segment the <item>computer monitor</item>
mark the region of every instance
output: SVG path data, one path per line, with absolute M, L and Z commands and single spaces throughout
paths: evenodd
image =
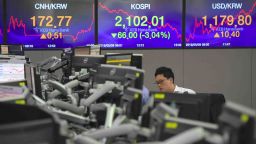
M 23 61 L 23 63 L 27 63 L 25 62 L 29 61 L 29 58 L 24 57 L 26 56 L 16 55 L 0 55 L 0 61 L 5 60 L 19 61 L 18 60 Z
M 135 66 L 137 68 L 142 69 L 142 64 L 143 64 L 142 60 L 143 58 L 143 54 L 134 54 L 133 53 L 132 58 L 131 66 Z
M 4 55 L 9 54 L 9 50 L 8 45 L 1 45 L 1 49 L 0 50 L 2 55 Z
M 123 66 L 110 65 L 102 64 L 96 69 L 96 73 L 94 74 L 93 75 L 93 87 L 97 87 L 103 85 L 101 84 L 105 84 L 106 81 L 109 81 L 114 82 L 117 86 L 110 92 L 103 94 L 97 101 L 97 103 L 102 103 L 100 102 L 115 104 L 119 107 L 123 107 L 125 110 L 126 115 L 130 118 L 137 119 L 138 115 L 140 112 L 141 99 L 141 95 L 138 91 L 142 90 L 144 74 L 144 71 L 140 69 L 136 69 L 135 67 Z M 102 113 L 98 117 L 98 121 L 101 121 Z M 135 106 L 136 107 L 137 107 L 136 111 L 134 111 Z M 132 97 L 137 93 L 135 97 L 137 98 Z
M 221 134 L 226 135 L 228 139 L 228 143 L 233 144 L 243 144 L 241 143 L 248 144 L 255 144 L 254 139 L 254 132 L 255 134 L 254 128 L 255 124 L 256 114 L 255 110 L 253 110 L 247 107 L 231 102 L 227 102 L 224 106 L 221 114 L 219 117 L 219 126 Z
M 4 10 L 4 0 L 0 0 L 0 10 L 1 8 L 0 13 L 0 44 L 3 44 L 4 42 L 4 36 L 5 38 L 4 33 L 5 29 L 4 24 L 4 18 L 5 16 L 3 8 Z
M 25 95 L 23 95 L 23 91 L 24 91 L 22 87 L 18 86 L 11 86 L 7 84 L 8 85 L 6 85 L 2 83 L 1 85 L 0 83 L 0 102 L 7 102 L 23 99 L 25 99 Z
M 218 119 L 222 111 L 223 105 L 224 105 L 226 101 L 224 95 L 220 93 L 209 93 L 210 95 L 210 120 L 209 122 L 213 123 L 217 123 L 218 121 Z
M 37 144 L 41 143 L 50 144 L 64 144 L 66 140 L 64 139 L 64 135 L 61 131 L 65 126 L 61 122 L 59 118 L 48 111 L 41 107 L 37 107 L 29 105 L 25 105 L 6 103 L 0 103 L 0 113 L 1 117 L 0 124 L 1 129 L 0 130 L 1 143 L 10 144 L 22 143 L 23 144 Z
M 187 119 L 198 120 L 208 122 L 210 121 L 210 94 L 205 93 L 189 94 L 183 94 L 159 92 L 151 92 L 151 95 L 154 99 L 154 105 L 158 104 L 158 103 L 162 102 L 168 105 L 176 107 L 180 110 L 179 111 L 178 117 L 186 118 Z
M 34 49 L 32 50 L 45 49 L 50 50 L 54 49 L 73 48 L 78 46 L 91 45 L 96 43 L 95 38 L 95 28 L 96 30 L 95 21 L 95 12 L 96 2 L 93 0 L 64 0 L 66 1 L 58 0 L 27 0 L 25 2 L 18 0 L 5 0 L 5 19 L 4 23 L 6 27 L 6 43 L 11 44 L 23 44 L 25 49 Z
M 139 115 L 140 117 L 142 106 L 142 91 L 137 89 L 128 87 L 128 88 L 124 90 L 124 93 L 121 99 L 120 107 L 122 107 L 126 116 L 130 119 L 138 119 Z
M 154 129 L 154 134 L 148 139 L 151 141 L 162 141 L 167 139 L 171 137 L 186 131 L 192 128 L 197 127 L 201 127 L 205 129 L 205 130 L 209 132 L 216 133 L 218 130 L 218 126 L 215 124 L 200 121 L 196 120 L 192 120 L 181 118 L 168 116 L 165 111 L 154 109 L 151 114 L 151 123 L 150 128 L 153 129 Z M 209 144 L 203 140 L 196 144 Z
M 109 65 L 103 64 L 98 67 L 97 71 L 94 76 L 93 79 L 94 84 L 102 84 L 106 82 L 107 81 L 112 81 L 119 84 L 124 86 L 125 87 L 134 87 L 134 88 L 142 90 L 143 86 L 144 74 L 144 70 L 138 69 L 134 67 L 127 66 L 123 66 Z
M 143 54 L 136 54 L 132 53 L 131 59 L 130 66 L 133 66 L 137 68 L 142 69 L 142 64 Z M 129 53 L 106 53 L 106 55 L 129 55 Z
M 32 64 L 25 64 L 25 77 L 27 82 L 27 86 L 31 91 L 34 94 L 40 97 L 41 98 L 46 99 L 42 97 L 41 79 L 40 76 L 39 72 L 37 71 L 37 67 Z
M 99 45 L 93 44 L 95 45 L 91 45 L 90 50 L 90 55 L 101 55 L 101 49 L 100 45 Z
M 87 55 L 83 56 L 73 56 L 71 60 L 71 62 L 72 68 L 73 68 L 77 71 L 81 70 L 83 68 L 87 69 L 89 68 L 93 68 L 98 67 L 96 66 L 104 63 L 105 63 L 105 60 L 104 55 Z
M 125 66 L 131 66 L 132 62 L 132 53 L 122 53 L 118 54 L 106 54 L 105 56 L 105 60 L 106 64 L 114 65 Z
M 29 88 L 32 92 L 34 88 L 32 87 L 34 87 L 34 83 L 33 82 L 31 68 L 30 64 L 25 64 L 25 76 L 27 83 L 28 90 Z
M 82 47 L 78 47 L 74 48 L 74 56 L 83 56 L 90 55 L 90 51 L 91 47 L 89 46 L 80 46 Z
M 1 49 L 0 50 L 1 50 L 1 54 L 4 55 L 24 55 L 24 53 L 23 46 L 21 45 L 1 45 Z
M 24 63 L 13 63 L 7 62 L 9 63 L 4 62 L 0 62 L 0 82 L 7 82 L 11 81 L 24 80 L 25 78 L 25 76 Z
M 0 85 L 13 86 L 20 86 L 18 87 L 26 86 L 27 85 L 27 81 L 25 80 L 14 80 L 16 81 L 12 81 L 0 82 Z

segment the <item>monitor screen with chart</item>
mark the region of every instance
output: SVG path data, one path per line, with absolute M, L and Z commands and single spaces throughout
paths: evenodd
M 3 12 L 3 0 L 0 0 L 0 44 L 3 44 L 4 42 L 4 32 L 3 19 L 3 15 L 4 17 Z
M 26 2 L 19 0 L 6 0 L 7 19 L 6 23 L 7 27 L 7 44 L 23 44 L 25 49 L 38 49 L 43 48 L 47 49 L 70 48 L 81 46 L 91 45 L 95 43 L 95 29 L 94 25 L 95 21 L 95 17 L 94 0 L 53 0 L 26 0 Z
M 185 22 L 186 26 L 186 33 L 185 37 L 186 43 L 186 48 L 251 48 L 256 47 L 256 40 L 255 42 L 256 35 L 254 34 L 256 31 L 256 0 L 229 0 L 225 1 L 219 0 L 186 0 L 186 18 Z
M 25 78 L 24 67 L 24 63 L 1 63 L 0 61 L 0 82 L 7 82 L 11 81 L 24 80 Z
M 100 45 L 102 49 L 154 49 L 163 48 L 168 49 L 177 48 L 181 48 L 182 32 L 182 0 L 138 0 L 128 0 L 130 1 L 122 0 L 113 0 L 109 1 L 103 0 L 98 0 L 98 40 Z

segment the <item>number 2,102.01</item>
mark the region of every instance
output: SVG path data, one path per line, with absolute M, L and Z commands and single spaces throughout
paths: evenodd
M 128 26 L 136 26 L 136 27 L 140 26 L 145 27 L 150 25 L 155 26 L 164 26 L 164 16 L 159 16 L 161 17 L 156 16 L 152 16 L 150 20 L 149 19 L 147 16 L 129 16 L 125 18 L 126 22 L 127 20 Z M 116 16 L 115 18 L 116 22 L 115 25 L 116 27 L 123 26 L 122 22 L 123 20 L 124 19 L 120 16 Z

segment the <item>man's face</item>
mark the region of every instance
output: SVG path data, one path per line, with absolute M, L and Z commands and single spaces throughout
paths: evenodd
M 166 76 L 165 78 L 163 74 L 158 74 L 160 75 L 156 75 L 155 80 L 155 81 L 158 86 L 160 91 L 163 92 L 171 92 L 171 94 L 174 90 L 174 85 L 172 79 L 167 79 Z

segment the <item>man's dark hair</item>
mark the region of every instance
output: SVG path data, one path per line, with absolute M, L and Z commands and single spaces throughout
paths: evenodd
M 174 74 L 171 68 L 165 67 L 160 67 L 156 69 L 155 73 L 155 77 L 160 74 L 161 74 L 168 79 L 172 78 L 174 83 Z

